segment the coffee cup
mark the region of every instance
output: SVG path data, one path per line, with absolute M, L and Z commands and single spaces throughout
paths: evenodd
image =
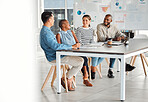
M 107 44 L 110 45 L 112 44 L 112 38 L 108 38 Z

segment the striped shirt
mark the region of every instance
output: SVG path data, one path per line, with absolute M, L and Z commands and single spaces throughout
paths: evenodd
M 87 28 L 82 27 L 78 27 L 76 31 L 76 35 L 79 41 L 82 45 L 84 44 L 93 43 L 94 41 L 94 34 L 95 36 L 94 32 L 95 33 L 93 29 L 91 27 Z

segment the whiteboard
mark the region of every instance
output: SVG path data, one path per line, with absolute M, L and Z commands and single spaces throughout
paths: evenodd
M 111 14 L 113 17 L 113 21 L 114 22 L 110 23 L 116 26 L 121 30 L 147 30 L 148 28 L 148 0 L 75 0 L 74 3 L 74 9 L 73 13 L 74 17 L 74 27 L 76 28 L 80 26 L 82 26 L 82 19 L 83 15 L 88 14 L 90 15 L 92 19 L 91 21 L 91 25 L 95 30 L 97 26 L 97 25 L 104 22 L 103 21 L 103 20 L 106 14 Z

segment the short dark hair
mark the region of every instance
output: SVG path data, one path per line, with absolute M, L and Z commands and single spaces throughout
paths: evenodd
M 110 14 L 108 14 L 104 17 L 109 16 L 112 18 L 112 15 Z
M 43 12 L 41 15 L 42 22 L 45 24 L 50 17 L 51 17 L 53 13 L 51 12 Z
M 66 21 L 68 20 L 65 19 L 63 19 L 59 21 L 59 27 L 62 28 L 62 24 Z

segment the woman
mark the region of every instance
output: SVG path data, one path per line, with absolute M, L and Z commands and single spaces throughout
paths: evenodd
M 94 34 L 95 36 L 94 30 L 90 27 L 91 17 L 88 15 L 84 15 L 82 18 L 83 26 L 77 28 L 76 33 L 76 35 L 80 43 L 83 44 L 93 43 L 94 41 Z M 98 65 L 102 62 L 104 58 L 98 57 L 92 57 L 92 61 L 91 72 L 91 79 L 95 79 L 95 74 L 97 65 Z
M 58 44 L 59 43 L 70 45 L 75 45 L 73 44 L 79 43 L 79 42 L 76 36 L 73 31 L 70 30 L 70 26 L 68 21 L 66 20 L 61 20 L 59 23 L 59 28 L 60 26 L 61 30 L 56 36 Z M 84 60 L 83 69 L 82 67 L 83 79 L 83 83 L 87 86 L 91 86 L 89 87 L 93 86 L 88 80 L 88 75 L 87 68 L 88 70 L 87 58 L 86 57 L 82 57 Z

